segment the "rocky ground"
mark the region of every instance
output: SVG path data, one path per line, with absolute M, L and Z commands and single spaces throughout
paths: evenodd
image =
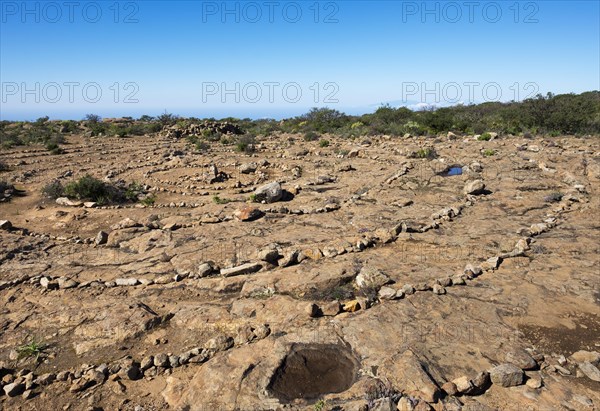
M 10 167 L 0 177 L 16 188 L 0 206 L 0 362 L 0 408 L 11 410 L 390 410 L 600 410 L 600 218 L 600 139 L 575 137 L 537 138 L 497 137 L 488 142 L 451 134 L 437 139 L 372 137 L 352 141 L 329 138 L 329 146 L 304 141 L 300 135 L 279 135 L 259 140 L 255 154 L 238 153 L 216 142 L 205 153 L 195 153 L 185 140 L 166 136 L 123 138 L 70 136 L 61 156 L 31 147 L 2 150 L 0 159 Z M 56 178 L 66 181 L 88 173 L 101 179 L 141 182 L 157 197 L 154 205 L 103 206 L 43 198 L 41 188 Z

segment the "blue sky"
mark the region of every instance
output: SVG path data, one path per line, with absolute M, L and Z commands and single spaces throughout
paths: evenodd
M 465 102 L 519 100 L 539 92 L 568 93 L 600 89 L 600 13 L 598 1 L 443 1 L 439 2 L 387 1 L 272 1 L 214 2 L 192 1 L 75 1 L 71 7 L 62 2 L 1 1 L 0 40 L 1 119 L 33 119 L 45 115 L 55 118 L 81 118 L 88 112 L 105 117 L 148 114 L 155 115 L 164 112 L 202 117 L 283 117 L 301 114 L 314 106 L 326 106 L 350 113 L 367 113 L 383 103 L 416 107 L 426 103 L 440 106 Z

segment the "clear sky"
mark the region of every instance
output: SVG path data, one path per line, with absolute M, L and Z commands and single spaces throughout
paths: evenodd
M 314 106 L 326 106 L 350 113 L 370 112 L 383 103 L 416 107 L 425 103 L 441 106 L 455 103 L 520 100 L 536 93 L 575 93 L 600 89 L 600 10 L 598 1 L 321 1 L 244 1 L 240 2 L 172 1 L 1 1 L 0 34 L 1 119 L 34 119 L 41 116 L 79 119 L 89 112 L 103 117 L 153 115 L 164 112 L 201 117 L 282 117 L 301 114 Z

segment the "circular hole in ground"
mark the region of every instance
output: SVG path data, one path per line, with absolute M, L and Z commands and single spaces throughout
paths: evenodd
M 297 345 L 293 347 L 273 374 L 268 388 L 270 392 L 282 402 L 287 403 L 297 399 L 304 399 L 309 400 L 316 399 L 326 394 L 343 392 L 351 386 L 355 380 L 359 364 L 349 349 L 339 345 L 330 344 L 309 344 L 305 345 Z

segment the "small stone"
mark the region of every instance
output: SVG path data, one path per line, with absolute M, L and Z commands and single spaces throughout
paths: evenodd
M 461 276 L 454 276 L 456 277 L 452 277 L 452 285 L 464 285 L 466 284 L 465 279 Z
M 462 376 L 452 381 L 454 384 L 456 388 L 459 393 L 464 394 L 468 393 L 472 391 L 474 387 L 469 378 L 465 376 Z
M 94 369 L 87 372 L 86 372 L 85 376 L 89 381 L 93 381 L 95 385 L 99 385 L 101 384 L 105 381 L 106 377 L 106 375 L 102 372 Z
M 559 365 L 554 365 L 555 370 L 559 372 L 561 375 L 566 376 L 570 375 L 572 374 L 570 370 Z
M 441 387 L 444 392 L 446 392 L 447 395 L 452 396 L 456 395 L 459 392 L 457 386 L 454 382 L 445 382 Z
M 196 272 L 196 275 L 201 278 L 206 277 L 212 274 L 215 270 L 213 265 L 209 262 L 204 262 L 199 265 Z
M 140 364 L 140 368 L 144 371 L 148 369 L 154 365 L 154 358 L 151 354 L 150 356 L 143 358 Z
M 407 295 L 410 295 L 415 293 L 415 289 L 412 285 L 408 284 L 407 284 L 402 287 L 402 291 Z
M 49 290 L 54 290 L 59 288 L 59 284 L 55 281 L 53 281 L 46 277 L 42 277 L 40 280 L 40 285 L 44 288 L 48 289 Z
M 541 376 L 537 373 L 528 373 L 527 376 L 526 384 L 529 388 L 536 389 L 541 388 L 543 384 Z
M 358 300 L 351 300 L 353 301 L 349 301 L 343 304 L 343 310 L 346 312 L 355 312 L 361 309 L 361 306 Z
M 317 247 L 312 247 L 314 248 L 303 249 L 298 255 L 298 259 L 297 257 L 298 262 L 301 262 L 306 259 L 313 260 L 320 260 L 323 256 L 323 254 L 321 250 Z
M 442 286 L 443 287 L 448 287 L 452 286 L 452 279 L 449 277 L 444 277 L 446 278 L 441 278 L 436 280 L 438 284 Z
M 477 373 L 476 377 L 471 380 L 471 381 L 475 387 L 479 390 L 483 390 L 483 389 L 487 388 L 490 383 L 490 376 L 488 372 L 484 371 Z
M 0 220 L 0 229 L 9 231 L 9 230 L 13 229 L 11 228 L 13 227 L 11 222 L 7 220 Z
M 253 329 L 253 332 L 257 339 L 263 339 L 267 337 L 271 332 L 271 331 L 268 325 L 259 325 Z
M 23 392 L 22 397 L 24 400 L 28 400 L 34 397 L 35 396 L 34 392 L 30 389 L 28 389 Z
M 253 173 L 257 170 L 258 166 L 258 164 L 254 162 L 250 162 L 252 163 L 248 163 L 242 164 L 239 168 L 240 172 L 243 174 L 249 174 Z
M 379 290 L 378 295 L 379 300 L 392 300 L 396 298 L 397 298 L 397 291 L 390 287 L 386 287 L 384 286 Z
M 483 193 L 485 189 L 485 184 L 480 180 L 475 180 L 468 183 L 464 186 L 463 193 L 469 195 L 478 195 Z
M 281 257 L 278 250 L 276 248 L 272 247 L 268 247 L 259 251 L 257 254 L 257 257 L 259 260 L 268 262 L 272 264 L 277 264 L 277 260 Z
M 283 191 L 280 184 L 277 182 L 273 182 L 262 186 L 255 190 L 254 195 L 255 201 L 268 203 L 272 203 L 280 200 L 283 195 Z
M 567 364 L 567 360 L 565 356 L 564 355 L 560 355 L 557 359 L 558 363 L 562 366 L 566 366 Z
M 118 286 L 134 286 L 139 284 L 139 282 L 137 279 L 133 278 L 120 278 L 115 280 L 115 284 Z
M 180 357 L 176 355 L 173 355 L 169 356 L 169 363 L 171 368 L 175 368 L 180 366 Z
M 295 264 L 298 263 L 299 250 L 293 249 L 291 250 L 286 251 L 281 259 L 279 259 L 277 263 L 279 267 L 287 267 Z
M 329 302 L 321 304 L 321 310 L 323 315 L 326 316 L 335 316 L 340 313 L 341 309 L 341 305 L 340 305 L 339 301 L 331 301 L 333 302 Z
M 252 221 L 257 219 L 263 216 L 265 214 L 261 210 L 255 207 L 249 206 L 245 206 L 236 210 L 234 213 L 234 217 L 238 220 L 243 222 Z
M 85 378 L 79 378 L 72 383 L 69 389 L 69 391 L 76 393 L 79 392 L 83 391 L 88 388 L 94 385 L 94 381 L 91 381 Z
M 574 353 L 570 356 L 573 361 L 577 363 L 586 362 L 586 361 L 596 366 L 600 365 L 600 353 L 593 351 L 589 351 L 581 350 Z
M 600 370 L 595 366 L 591 363 L 587 361 L 581 363 L 579 363 L 578 366 L 585 376 L 594 381 L 600 382 Z
M 503 260 L 499 257 L 493 257 L 489 258 L 481 264 L 481 269 L 486 271 L 495 270 L 497 269 L 502 261 Z
M 61 371 L 63 372 L 59 372 L 56 376 L 56 380 L 59 381 L 63 382 L 67 380 L 69 378 L 70 374 L 70 372 L 68 371 Z
M 446 294 L 446 291 L 444 287 L 438 284 L 434 284 L 433 287 L 433 293 L 437 295 L 441 295 Z
M 496 384 L 506 387 L 517 386 L 523 383 L 524 374 L 522 370 L 518 367 L 512 364 L 505 363 L 497 366 L 491 369 L 490 372 L 491 381 Z
M 109 237 L 107 233 L 103 231 L 99 231 L 97 235 L 96 236 L 94 241 L 96 245 L 102 245 L 107 243 Z
M 359 273 L 355 279 L 356 286 L 360 288 L 379 288 L 391 282 L 391 280 L 385 273 L 378 269 L 370 267 L 362 267 Z
M 36 384 L 41 385 L 50 385 L 56 379 L 56 374 L 52 373 L 47 373 L 39 376 L 35 381 Z
M 213 351 L 224 351 L 229 349 L 229 348 L 233 347 L 234 343 L 234 339 L 227 336 L 221 335 L 207 341 L 206 348 Z
M 69 289 L 77 287 L 79 284 L 78 282 L 68 278 L 59 278 L 58 281 L 58 285 L 60 289 Z
M 507 352 L 505 356 L 505 360 L 509 363 L 513 364 L 524 370 L 531 370 L 537 368 L 538 366 L 537 362 L 524 350 L 517 349 L 513 351 Z
M 169 367 L 169 358 L 166 354 L 162 353 L 161 354 L 157 354 L 154 358 L 154 366 L 166 368 Z
M 259 263 L 248 263 L 235 267 L 221 270 L 221 275 L 225 277 L 229 277 L 234 276 L 254 273 L 260 270 L 263 266 Z
M 25 390 L 25 384 L 18 382 L 13 382 L 15 383 L 11 383 L 4 386 L 3 389 L 6 395 L 10 397 L 14 397 L 19 395 L 23 393 Z
M 139 227 L 142 225 L 129 218 L 125 218 L 118 223 L 111 226 L 111 230 L 117 230 L 129 228 Z
M 321 311 L 318 305 L 313 303 L 307 304 L 306 311 L 309 317 L 314 318 L 318 317 L 321 315 Z
M 469 275 L 473 277 L 476 277 L 482 274 L 482 271 L 481 267 L 477 266 L 473 266 L 472 264 L 467 264 L 464 269 L 463 272 L 464 274 Z

